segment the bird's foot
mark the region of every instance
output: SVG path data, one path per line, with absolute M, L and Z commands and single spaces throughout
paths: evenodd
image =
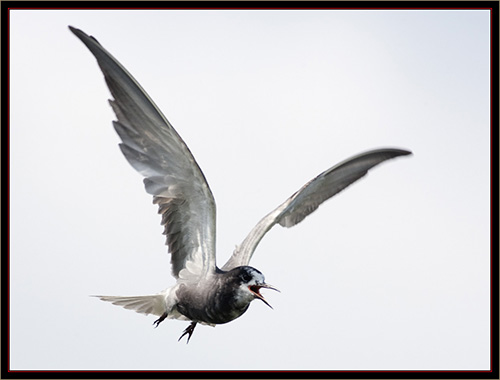
M 197 322 L 191 322 L 191 324 L 185 329 L 183 333 L 178 340 L 179 341 L 187 334 L 188 334 L 187 343 L 189 343 L 189 341 L 193 333 L 196 326 Z
M 165 319 L 167 318 L 168 314 L 166 311 L 165 313 L 161 315 L 159 319 L 158 319 L 153 322 L 153 326 L 154 324 L 156 329 L 160 323 Z

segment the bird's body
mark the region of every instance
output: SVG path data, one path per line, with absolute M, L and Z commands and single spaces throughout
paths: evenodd
M 250 282 L 243 275 L 251 276 L 248 272 L 256 272 L 261 275 L 255 268 L 248 267 L 238 267 L 228 272 L 224 272 L 219 270 L 205 282 L 200 283 L 196 288 L 182 283 L 177 290 L 177 296 L 179 300 L 177 304 L 178 311 L 192 321 L 200 321 L 209 324 L 223 324 L 231 321 L 242 315 L 248 309 L 250 302 L 256 297 L 253 293 L 239 288 Z M 262 275 L 261 285 L 265 282 Z
M 219 269 L 216 264 L 215 253 L 215 201 L 205 178 L 189 149 L 159 109 L 125 68 L 92 37 L 78 29 L 70 27 L 71 31 L 86 45 L 95 57 L 105 77 L 106 82 L 114 98 L 110 103 L 117 117 L 113 124 L 122 141 L 120 147 L 125 157 L 134 168 L 144 176 L 146 191 L 153 196 L 153 203 L 158 205 L 171 258 L 172 274 L 178 280 L 175 285 L 157 294 L 144 296 L 97 296 L 102 300 L 145 314 L 152 314 L 160 317 L 154 322 L 158 326 L 164 319 L 178 319 L 192 322 L 180 337 L 187 335 L 189 340 L 197 323 L 209 325 L 225 324 L 241 316 L 248 308 L 252 300 L 259 299 L 270 306 L 260 293 L 261 288 L 277 289 L 266 283 L 262 273 L 248 265 L 255 249 L 265 234 L 276 224 L 286 227 L 294 226 L 317 209 L 319 205 L 365 175 L 369 169 L 386 160 L 411 153 L 405 150 L 388 148 L 369 151 L 350 158 L 336 165 L 317 176 L 260 221 L 237 248 L 226 264 Z

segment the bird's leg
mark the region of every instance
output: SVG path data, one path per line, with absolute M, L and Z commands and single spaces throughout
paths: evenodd
M 165 312 L 160 316 L 160 318 L 154 321 L 153 324 L 154 326 L 155 324 L 155 328 L 158 327 L 159 324 L 166 318 L 167 318 L 168 314 L 169 313 Z
M 183 333 L 178 340 L 179 341 L 187 334 L 188 334 L 187 343 L 189 343 L 189 341 L 193 333 L 196 326 L 197 322 L 191 322 L 191 324 L 185 329 Z

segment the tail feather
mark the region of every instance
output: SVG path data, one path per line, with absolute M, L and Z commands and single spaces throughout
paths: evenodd
M 93 296 L 98 298 L 103 301 L 110 302 L 115 305 L 124 307 L 126 309 L 133 310 L 139 313 L 147 315 L 151 314 L 155 315 L 160 316 L 166 311 L 167 307 L 166 303 L 165 294 L 159 293 L 160 294 L 141 296 L 99 296 L 101 295 Z

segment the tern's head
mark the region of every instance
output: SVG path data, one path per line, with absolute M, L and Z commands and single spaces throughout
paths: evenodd
M 265 279 L 263 274 L 255 268 L 248 266 L 243 266 L 235 269 L 237 272 L 237 278 L 239 285 L 238 292 L 240 297 L 248 299 L 248 302 L 256 298 L 261 300 L 267 305 L 272 308 L 268 302 L 264 298 L 260 293 L 260 288 L 266 288 L 274 290 L 279 291 L 279 290 L 270 285 L 265 283 Z

